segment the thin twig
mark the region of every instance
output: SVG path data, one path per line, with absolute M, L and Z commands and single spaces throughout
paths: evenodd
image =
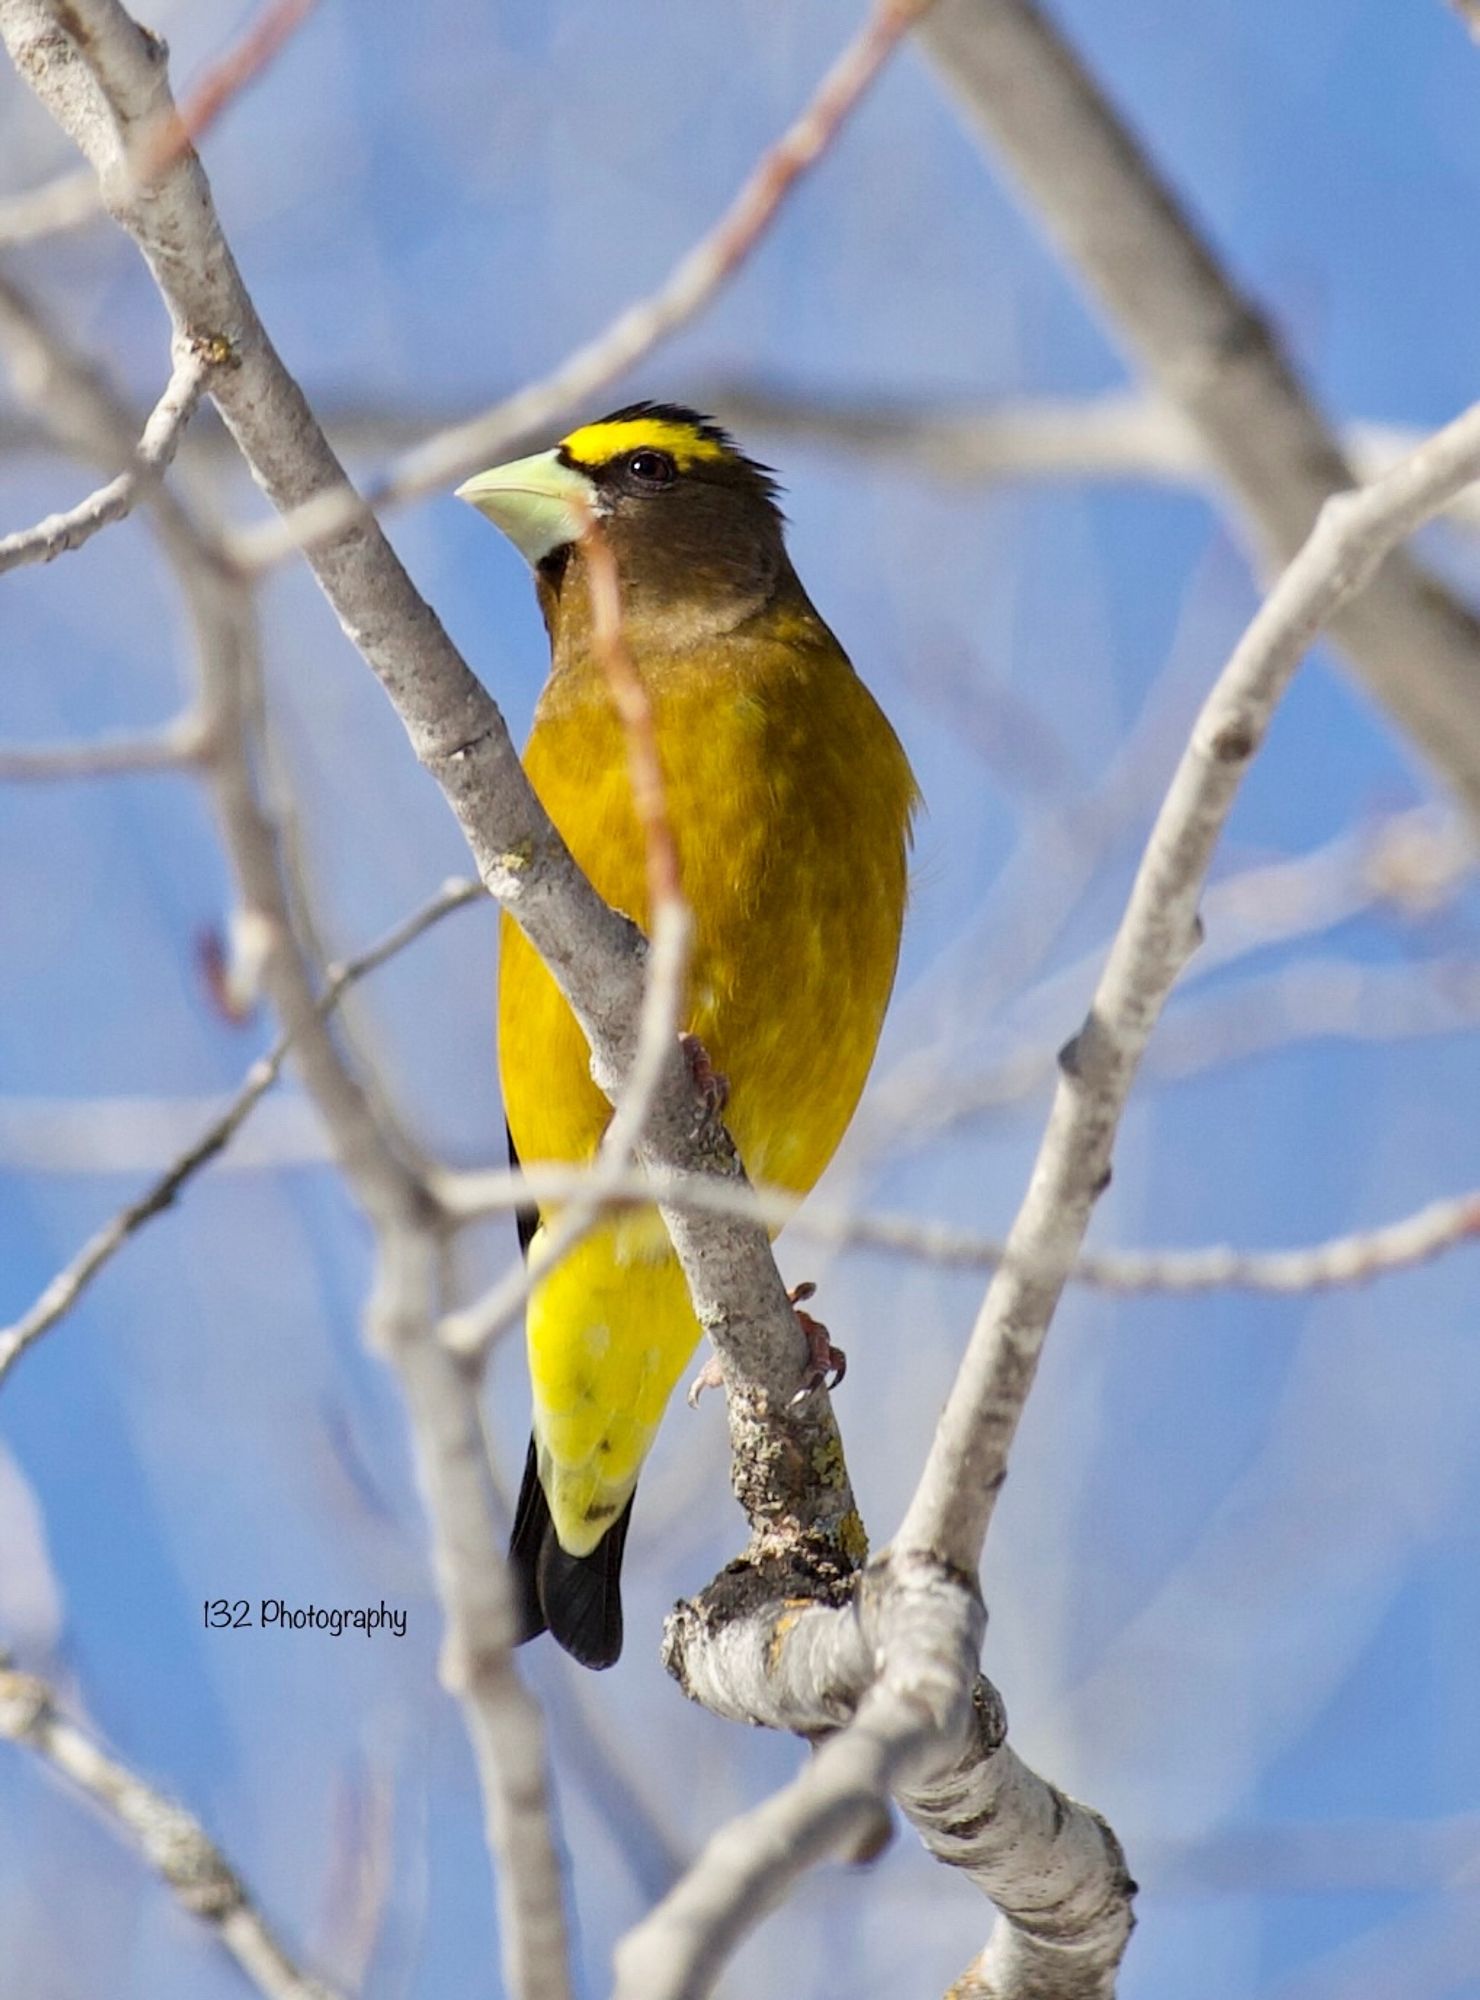
M 0 199 L 0 247 L 10 248 L 84 225 L 103 213 L 96 177 L 87 168 L 69 171 L 34 189 Z
M 556 422 L 632 367 L 708 305 L 764 236 L 793 186 L 823 155 L 888 58 L 934 0 L 878 0 L 864 25 L 828 71 L 804 111 L 760 160 L 718 222 L 683 257 L 655 292 L 625 309 L 611 324 L 545 377 L 479 414 L 436 434 L 400 458 L 387 474 L 369 488 L 362 503 L 344 494 L 325 494 L 273 524 L 239 534 L 234 543 L 235 558 L 247 569 L 265 569 L 348 524 L 363 503 L 378 511 L 445 489 Z
M 0 1384 L 24 1351 L 66 1315 L 105 1266 L 140 1228 L 172 1205 L 186 1184 L 226 1147 L 281 1072 L 295 1039 L 291 1032 L 282 1033 L 269 1052 L 254 1063 L 231 1101 L 143 1194 L 125 1206 L 53 1277 L 27 1313 L 0 1332 Z M 315 1009 L 319 1020 L 327 1020 L 349 988 L 409 945 L 446 914 L 484 896 L 480 883 L 452 879 L 428 902 L 361 955 L 331 969 Z
M 1385 907 L 1401 915 L 1429 915 L 1451 903 L 1475 870 L 1475 842 L 1467 820 L 1455 812 L 1423 806 L 1392 814 L 1372 825 L 1347 829 L 1314 849 L 1243 868 L 1211 883 L 1201 905 L 1204 939 L 1182 979 L 1182 992 L 1239 960 L 1281 943 L 1323 932 L 1369 910 Z M 876 1081 L 861 1111 L 848 1151 L 856 1158 L 909 1140 L 917 1144 L 961 1122 L 1026 1097 L 1054 1079 L 1057 1045 L 1045 1039 L 1080 1006 L 1110 948 L 1104 940 L 1016 997 L 1004 1023 L 1013 1044 L 983 1077 L 964 1074 L 959 1052 L 946 1064 L 937 1049 L 907 1056 Z M 1175 1070 L 1181 1025 L 1174 1015 L 1148 1057 L 1154 1074 Z M 1233 1040 L 1258 1049 L 1277 1039 L 1262 1028 L 1257 995 L 1251 996 Z M 972 987 L 963 974 L 954 983 L 957 1015 L 970 1007 Z M 980 982 L 993 998 L 998 990 L 994 966 Z M 951 996 L 933 1006 L 951 1012 Z
M 299 1971 L 251 1898 L 243 1882 L 195 1818 L 108 1755 L 83 1730 L 60 1714 L 53 1692 L 42 1679 L 14 1670 L 0 1653 L 0 1736 L 27 1748 L 85 1793 L 153 1868 L 186 1911 L 209 1927 L 265 2000 L 335 2000 L 331 1987 Z
M 205 385 L 208 364 L 200 353 L 187 347 L 178 351 L 169 383 L 146 424 L 131 466 L 63 514 L 50 516 L 29 529 L 0 538 L 0 573 L 28 564 L 47 562 L 84 544 L 106 526 L 127 516 L 150 485 L 159 480 L 171 462 Z
M 130 151 L 129 172 L 140 186 L 148 186 L 180 158 L 235 99 L 263 72 L 312 10 L 318 0 L 272 0 L 235 47 L 205 74 L 183 101 L 138 138 Z M 84 169 L 64 174 L 36 189 L 0 200 L 0 247 L 13 247 L 81 226 L 105 213 L 99 181 L 91 171 Z
M 195 770 L 209 749 L 209 735 L 199 715 L 192 709 L 160 729 L 104 737 L 90 742 L 47 744 L 32 746 L 0 746 L 0 782 L 66 781 L 111 776 Z
M 592 642 L 625 737 L 634 810 L 644 839 L 650 906 L 653 911 L 681 897 L 678 849 L 669 815 L 651 698 L 633 659 L 625 633 L 618 566 L 603 524 L 594 510 L 588 509 L 582 532 L 580 554 L 586 578 L 592 621 Z
M 263 72 L 275 59 L 316 6 L 318 0 L 269 0 L 236 44 L 186 94 L 177 108 L 163 119 L 154 133 L 135 147 L 134 168 L 141 181 L 147 184 L 168 169 Z
M 1468 1242 L 1480 1231 L 1479 1190 L 1437 1201 L 1399 1220 L 1290 1249 L 1244 1250 L 1222 1245 L 1191 1249 L 1131 1249 L 1087 1252 L 1075 1260 L 1069 1275 L 1076 1283 L 1119 1293 L 1156 1292 L 1192 1293 L 1230 1288 L 1285 1295 L 1359 1283 L 1413 1267 Z M 610 1211 L 657 1200 L 673 1208 L 744 1217 L 829 1248 L 868 1248 L 950 1268 L 994 1270 L 1008 1260 L 1007 1244 L 928 1219 L 819 1207 L 781 1189 L 700 1176 L 674 1177 L 630 1171 L 602 1177 L 601 1204 Z M 597 1179 L 590 1169 L 536 1166 L 518 1173 L 444 1175 L 437 1182 L 439 1196 L 460 1219 L 508 1212 L 529 1201 L 551 1203 L 589 1197 Z M 444 1333 L 461 1351 L 480 1351 L 480 1310 L 475 1307 L 444 1322 Z

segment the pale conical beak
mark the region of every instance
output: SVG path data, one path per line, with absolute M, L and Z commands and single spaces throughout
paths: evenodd
M 533 567 L 558 549 L 579 540 L 597 506 L 597 489 L 589 477 L 561 461 L 553 449 L 478 473 L 456 489 L 456 496 L 479 510 L 509 538 Z

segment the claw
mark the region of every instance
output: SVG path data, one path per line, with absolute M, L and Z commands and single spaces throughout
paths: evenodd
M 712 1116 L 719 1117 L 727 1105 L 729 1094 L 728 1078 L 715 1070 L 701 1040 L 695 1035 L 686 1032 L 680 1038 L 681 1046 L 688 1061 L 695 1083 L 705 1100 L 707 1108 Z
M 844 1379 L 847 1366 L 846 1353 L 832 1344 L 826 1327 L 802 1309 L 802 1302 L 814 1297 L 817 1287 L 808 1281 L 794 1287 L 789 1294 L 800 1327 L 808 1343 L 807 1371 L 802 1384 L 790 1400 L 793 1408 L 824 1385 L 834 1390 Z
M 687 1402 L 691 1408 L 697 1408 L 701 1397 L 706 1390 L 724 1387 L 724 1379 L 718 1356 L 712 1352 L 690 1383 L 687 1392 Z

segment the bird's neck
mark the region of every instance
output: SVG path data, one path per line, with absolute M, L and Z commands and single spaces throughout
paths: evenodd
M 644 578 L 620 577 L 622 635 L 639 667 L 678 655 L 690 655 L 732 635 L 753 620 L 795 599 L 799 608 L 811 609 L 785 554 L 768 573 L 732 577 L 710 574 L 702 589 L 677 591 Z M 584 675 L 603 671 L 594 639 L 592 601 L 586 564 L 579 550 L 573 550 L 558 575 L 539 574 L 540 601 L 551 640 L 553 673 Z

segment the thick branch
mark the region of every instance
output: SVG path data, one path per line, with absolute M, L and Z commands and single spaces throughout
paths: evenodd
M 1275 567 L 1294 556 L 1329 496 L 1352 485 L 1351 469 L 1257 307 L 1237 288 L 1157 167 L 1032 0 L 941 0 L 920 28 L 921 40 L 975 129 L 1005 159 L 1040 217 L 1167 402 L 1186 417 L 1248 519 L 1267 563 Z M 1360 600 L 1333 621 L 1333 632 L 1362 679 L 1476 815 L 1480 813 L 1480 622 L 1409 558 L 1395 555 Z
M 836 1851 L 868 1799 L 879 1800 L 886 1783 L 933 1855 L 968 1875 L 1002 1915 L 987 1951 L 956 1991 L 986 2000 L 1107 2000 L 1131 1927 L 1131 1884 L 1119 1844 L 1103 1820 L 1031 1772 L 1008 1746 L 1001 1699 L 975 1672 L 983 1625 L 980 1602 L 961 1576 L 927 1558 L 891 1552 L 865 1573 L 859 1595 L 844 1609 L 792 1602 L 741 1574 L 722 1575 L 699 1602 L 679 1606 L 668 1622 L 668 1665 L 688 1694 L 722 1716 L 818 1738 L 834 1733 L 844 1784 L 823 1766 L 713 1842 L 691 1877 L 633 1937 L 644 1974 L 656 1978 L 658 1938 L 688 1968 L 707 1963 L 713 1933 L 729 1936 L 742 1895 L 774 1893 L 777 1883 L 764 1868 L 778 1818 L 789 1834 L 816 1844 L 804 1852 Z M 854 1712 L 887 1725 L 896 1754 L 886 1777 L 878 1765 L 860 1770 L 847 1754 Z M 678 1984 L 670 1971 L 663 1995 L 698 1994 L 704 1986 Z M 691 1931 L 681 1955 L 680 1916 Z M 619 2000 L 640 1989 L 619 1985 Z

